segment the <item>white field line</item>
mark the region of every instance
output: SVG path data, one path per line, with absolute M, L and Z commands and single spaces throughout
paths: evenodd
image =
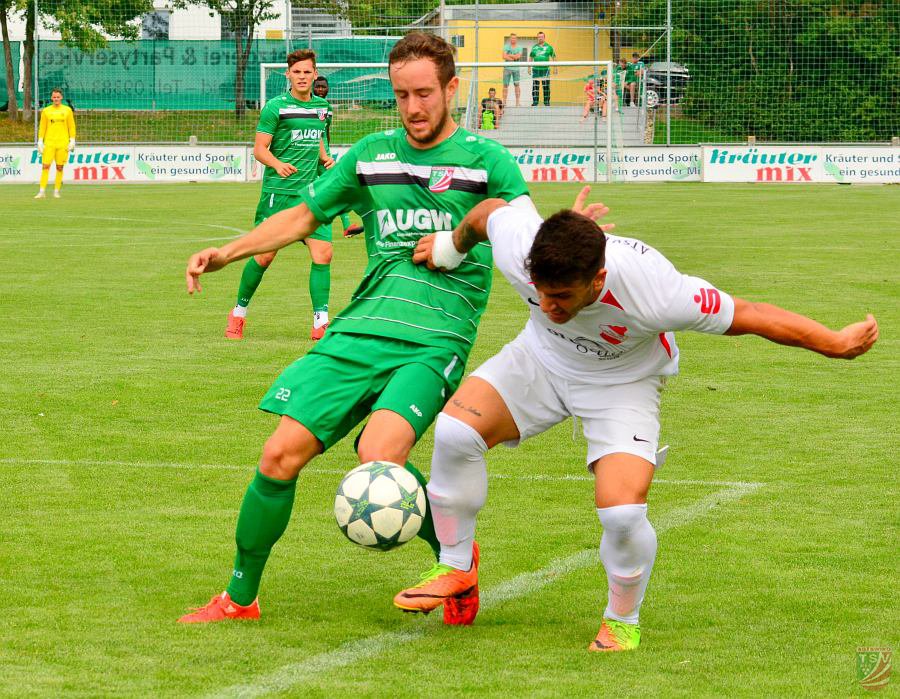
M 60 466 L 114 467 L 151 469 L 164 468 L 182 470 L 212 470 L 245 471 L 249 474 L 253 471 L 253 465 L 211 464 L 200 464 L 176 462 L 160 462 L 82 459 L 43 459 L 21 458 L 0 458 L 0 465 L 12 466 L 30 464 L 39 465 Z M 538 481 L 593 481 L 593 476 L 586 474 L 564 474 L 560 475 L 540 474 L 513 474 L 489 473 L 488 477 L 493 480 Z M 690 479 L 676 479 L 654 478 L 653 483 L 683 486 L 704 486 L 722 488 L 757 488 L 764 484 L 752 482 Z M 346 472 L 338 469 L 320 469 L 313 466 L 302 472 L 301 478 L 319 474 L 343 476 Z
M 441 615 L 437 613 L 434 618 L 408 630 L 384 633 L 343 644 L 337 648 L 282 667 L 247 684 L 225 688 L 208 695 L 212 697 L 255 697 L 287 691 L 320 674 L 380 655 L 421 637 L 439 627 Z M 589 549 L 555 560 L 540 570 L 520 574 L 483 592 L 481 596 L 481 611 L 487 611 L 504 603 L 527 596 L 561 580 L 564 576 L 592 565 L 599 565 L 598 550 Z M 721 505 L 736 501 L 762 487 L 764 483 L 746 482 L 657 479 L 653 483 L 681 486 L 705 486 L 721 488 L 688 505 L 662 514 L 654 523 L 658 535 L 698 519 Z M 12 466 L 31 465 L 65 465 L 107 467 L 238 470 L 249 471 L 249 466 L 218 464 L 196 464 L 164 462 L 3 458 L 0 463 Z M 489 474 L 491 479 L 530 481 L 592 481 L 591 475 Z M 341 475 L 345 472 L 335 469 L 311 469 L 308 474 Z
M 209 693 L 206 697 L 255 697 L 286 692 L 322 673 L 375 657 L 421 637 L 438 627 L 441 614 L 436 614 L 434 621 L 426 622 L 410 630 L 384 633 L 344 644 L 338 648 L 281 667 L 246 684 L 236 685 Z M 592 565 L 599 565 L 599 552 L 592 549 L 554 560 L 543 569 L 518 575 L 482 593 L 480 611 L 487 611 L 504 603 L 527 596 L 561 580 L 564 576 Z M 660 516 L 655 523 L 656 533 L 661 534 L 697 519 L 720 505 L 738 500 L 762 487 L 763 483 L 738 483 L 704 497 L 690 505 L 670 511 Z

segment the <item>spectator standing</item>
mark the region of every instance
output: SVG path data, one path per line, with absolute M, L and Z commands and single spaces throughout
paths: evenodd
M 637 106 L 637 100 L 636 95 L 639 91 L 639 82 L 643 75 L 644 71 L 644 64 L 641 60 L 638 53 L 634 52 L 630 61 L 625 67 L 625 89 L 629 97 L 629 103 L 633 106 Z
M 510 82 L 513 85 L 515 94 L 516 106 L 520 106 L 521 89 L 520 88 L 520 69 L 517 65 L 516 67 L 504 67 L 503 74 L 503 103 L 508 105 L 508 91 Z M 524 56 L 524 48 L 518 45 L 517 34 L 511 33 L 508 40 L 504 45 L 503 50 L 503 61 L 508 63 L 519 62 L 523 60 Z
M 550 67 L 529 67 L 529 72 L 532 76 L 532 106 L 538 106 L 539 92 L 542 86 L 543 94 L 543 101 L 545 106 L 550 106 Z M 549 64 L 556 56 L 554 48 L 546 42 L 545 32 L 537 32 L 537 43 L 531 49 L 529 57 L 532 62 L 545 62 Z

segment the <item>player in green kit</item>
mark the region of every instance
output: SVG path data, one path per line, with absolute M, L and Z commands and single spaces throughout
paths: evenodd
M 335 316 L 326 338 L 284 371 L 265 395 L 259 408 L 281 416 L 278 426 L 265 444 L 257 472 L 245 494 L 236 529 L 237 553 L 228 589 L 180 622 L 194 623 L 259 618 L 258 592 L 264 564 L 290 519 L 299 471 L 312 459 L 338 442 L 362 421 L 369 419 L 356 444 L 359 461 L 385 460 L 405 465 L 424 484 L 424 477 L 406 460 L 410 451 L 434 419 L 461 379 L 488 298 L 493 272 L 490 245 L 478 245 L 460 260 L 454 249 L 435 250 L 435 259 L 448 259 L 448 266 L 461 262 L 450 275 L 411 262 L 418 239 L 437 231 L 449 233 L 472 207 L 486 198 L 499 197 L 514 205 L 534 210 L 518 166 L 504 146 L 461 129 L 451 118 L 450 106 L 458 88 L 452 46 L 435 35 L 412 33 L 396 43 L 389 56 L 389 74 L 404 128 L 373 134 L 358 141 L 329 171 L 302 191 L 303 205 L 278 213 L 246 235 L 220 248 L 208 248 L 190 257 L 186 273 L 188 292 L 200 291 L 199 276 L 251 255 L 274 251 L 312 234 L 320 223 L 351 209 L 363 214 L 369 263 L 348 307 Z M 444 623 L 468 624 L 478 611 L 477 589 L 444 604 Z M 429 513 L 420 533 L 437 555 L 439 548 Z
M 363 226 L 356 224 L 351 224 L 349 214 L 345 213 L 340 215 L 343 234 L 345 238 L 356 236 L 364 231 Z M 320 75 L 315 80 L 313 86 L 313 93 L 318 97 L 326 99 L 329 92 L 329 83 L 326 77 Z M 331 140 L 331 127 L 333 119 L 333 113 L 330 109 L 326 121 L 325 144 L 326 152 L 331 156 L 330 146 Z M 320 166 L 319 174 L 324 173 L 324 166 Z
M 287 55 L 288 69 L 286 75 L 290 83 L 290 90 L 267 102 L 261 111 L 254 146 L 254 157 L 265 166 L 261 196 L 256 212 L 254 224 L 259 224 L 275 213 L 301 203 L 300 190 L 317 177 L 321 167 L 330 167 L 333 163 L 326 149 L 325 135 L 331 109 L 327 101 L 312 94 L 312 88 L 316 73 L 315 52 L 302 48 Z M 310 338 L 316 340 L 323 336 L 328 324 L 328 303 L 330 291 L 330 263 L 332 258 L 331 225 L 330 221 L 324 223 L 305 241 L 312 260 L 309 278 L 309 289 L 313 310 L 313 325 Z M 230 339 L 242 339 L 248 306 L 267 269 L 274 260 L 276 252 L 255 255 L 246 262 L 241 278 L 236 306 L 229 315 L 225 336 Z

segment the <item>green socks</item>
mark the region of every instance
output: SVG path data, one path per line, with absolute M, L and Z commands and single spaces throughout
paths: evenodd
M 267 268 L 258 264 L 254 257 L 250 257 L 245 265 L 242 273 L 239 287 L 237 305 L 245 307 L 249 305 L 250 301 L 259 285 Z
M 439 559 L 441 547 L 435 532 L 432 515 L 429 502 L 418 536 L 428 543 L 431 547 L 436 558 Z M 427 480 L 417 468 L 408 461 L 403 467 L 412 474 L 424 489 L 427 485 Z
M 311 263 L 309 282 L 309 292 L 314 313 L 328 310 L 331 277 L 329 264 L 323 264 Z
M 263 570 L 272 548 L 284 532 L 289 521 L 295 496 L 296 480 L 284 481 L 270 478 L 257 471 L 244 496 L 237 523 L 236 536 L 237 551 L 231 580 L 226 590 L 233 601 L 241 605 L 250 605 L 257 596 Z

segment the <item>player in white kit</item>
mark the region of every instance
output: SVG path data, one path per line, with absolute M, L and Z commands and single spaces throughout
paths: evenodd
M 851 359 L 867 351 L 879 336 L 874 316 L 835 332 L 808 318 L 769 304 L 750 302 L 733 297 L 700 278 L 681 274 L 663 255 L 642 241 L 603 234 L 614 226 L 594 223 L 609 210 L 601 204 L 585 205 L 588 188 L 583 189 L 572 211 L 562 211 L 546 220 L 497 200 L 486 200 L 473 209 L 455 230 L 420 241 L 413 261 L 450 270 L 479 242 L 491 240 L 495 263 L 530 308 L 530 318 L 521 334 L 467 378 L 438 417 L 428 494 L 441 547 L 440 563 L 417 585 L 397 594 L 394 604 L 407 611 L 429 612 L 462 589 L 477 588 L 478 549 L 474 542 L 475 520 L 487 494 L 485 452 L 501 442 L 513 446 L 572 416 L 580 418 L 588 445 L 586 463 L 595 476 L 595 501 L 603 532 L 599 552 L 608 580 L 608 601 L 599 633 L 589 648 L 594 651 L 632 650 L 640 643 L 639 611 L 655 558 L 657 537 L 647 517 L 647 496 L 654 472 L 659 434 L 659 396 L 666 376 L 677 374 L 679 354 L 673 331 L 692 330 L 715 334 L 755 334 L 777 343 L 805 348 L 830 357 Z

